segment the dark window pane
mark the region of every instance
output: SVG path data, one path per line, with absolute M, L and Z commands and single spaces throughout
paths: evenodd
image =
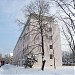
M 50 54 L 50 59 L 53 59 L 53 54 Z
M 27 44 L 27 48 L 28 50 L 28 46 Z
M 52 36 L 49 36 L 49 39 L 52 40 Z
M 24 46 L 24 40 L 23 42 L 23 48 Z
M 53 47 L 54 46 L 50 45 L 50 49 L 53 49 Z
M 24 53 L 24 48 L 23 50 L 23 55 Z
M 25 41 L 25 37 L 24 35 L 24 39 Z
M 49 29 L 50 33 L 52 30 L 51 26 Z

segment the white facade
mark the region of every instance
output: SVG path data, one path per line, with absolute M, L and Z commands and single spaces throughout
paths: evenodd
M 38 20 L 34 17 L 38 17 L 35 15 L 31 15 L 28 19 L 28 20 L 22 32 L 16 45 L 13 51 L 14 64 L 17 64 L 22 66 L 24 63 L 26 55 L 31 51 L 34 53 L 32 54 L 35 54 L 38 60 L 38 62 L 34 63 L 33 67 L 41 67 L 42 64 L 41 47 L 39 46 L 34 49 L 33 46 L 37 44 L 40 44 L 41 42 L 41 35 L 39 29 L 37 32 L 37 28 L 39 28 Z M 60 33 L 59 27 L 56 23 L 55 25 L 53 18 L 51 17 L 44 16 L 44 18 L 43 25 L 47 25 L 46 28 L 46 30 L 49 30 L 47 34 L 43 28 L 44 32 L 43 31 L 44 40 L 44 59 L 46 60 L 45 67 L 54 67 L 54 62 L 55 62 L 55 66 L 58 67 L 58 66 L 62 66 L 62 53 L 61 48 Z M 30 32 L 28 31 L 32 31 L 28 34 L 26 34 L 26 33 Z M 35 37 L 37 33 L 37 37 L 35 39 Z M 30 48 L 30 49 L 27 48 L 31 47 Z M 55 60 L 54 59 L 55 57 Z

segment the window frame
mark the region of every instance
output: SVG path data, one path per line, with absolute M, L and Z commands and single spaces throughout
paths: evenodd
M 52 32 L 52 28 L 50 26 L 49 28 L 49 32 Z
M 53 45 L 49 45 L 50 49 L 53 49 Z
M 50 54 L 50 59 L 53 59 L 53 54 Z

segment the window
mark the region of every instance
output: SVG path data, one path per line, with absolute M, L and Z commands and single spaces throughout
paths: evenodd
M 24 40 L 23 42 L 23 48 L 24 46 Z
M 24 48 L 23 50 L 23 55 L 24 53 Z
M 53 45 L 50 45 L 50 49 L 53 49 Z
M 28 46 L 27 44 L 27 48 L 28 50 Z
M 23 38 L 25 41 L 25 35 L 24 33 Z
M 50 26 L 49 28 L 49 32 L 52 32 L 52 28 Z
M 53 54 L 50 54 L 50 59 L 53 59 Z
M 52 40 L 52 36 L 49 36 L 49 39 Z
M 23 60 L 23 55 L 22 58 Z

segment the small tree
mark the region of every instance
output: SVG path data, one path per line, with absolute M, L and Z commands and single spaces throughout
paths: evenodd
M 32 66 L 35 65 L 33 64 L 37 62 L 37 57 L 36 59 L 35 55 L 32 54 L 34 53 L 28 53 L 30 54 L 26 55 L 26 59 L 24 64 L 25 68 L 30 67 L 28 68 L 32 68 Z
M 62 55 L 62 59 L 63 65 L 70 65 L 71 64 L 70 61 L 70 54 L 72 53 L 66 52 L 64 51 Z
M 7 64 L 9 63 L 9 55 L 7 53 L 4 57 L 4 61 L 6 65 Z

